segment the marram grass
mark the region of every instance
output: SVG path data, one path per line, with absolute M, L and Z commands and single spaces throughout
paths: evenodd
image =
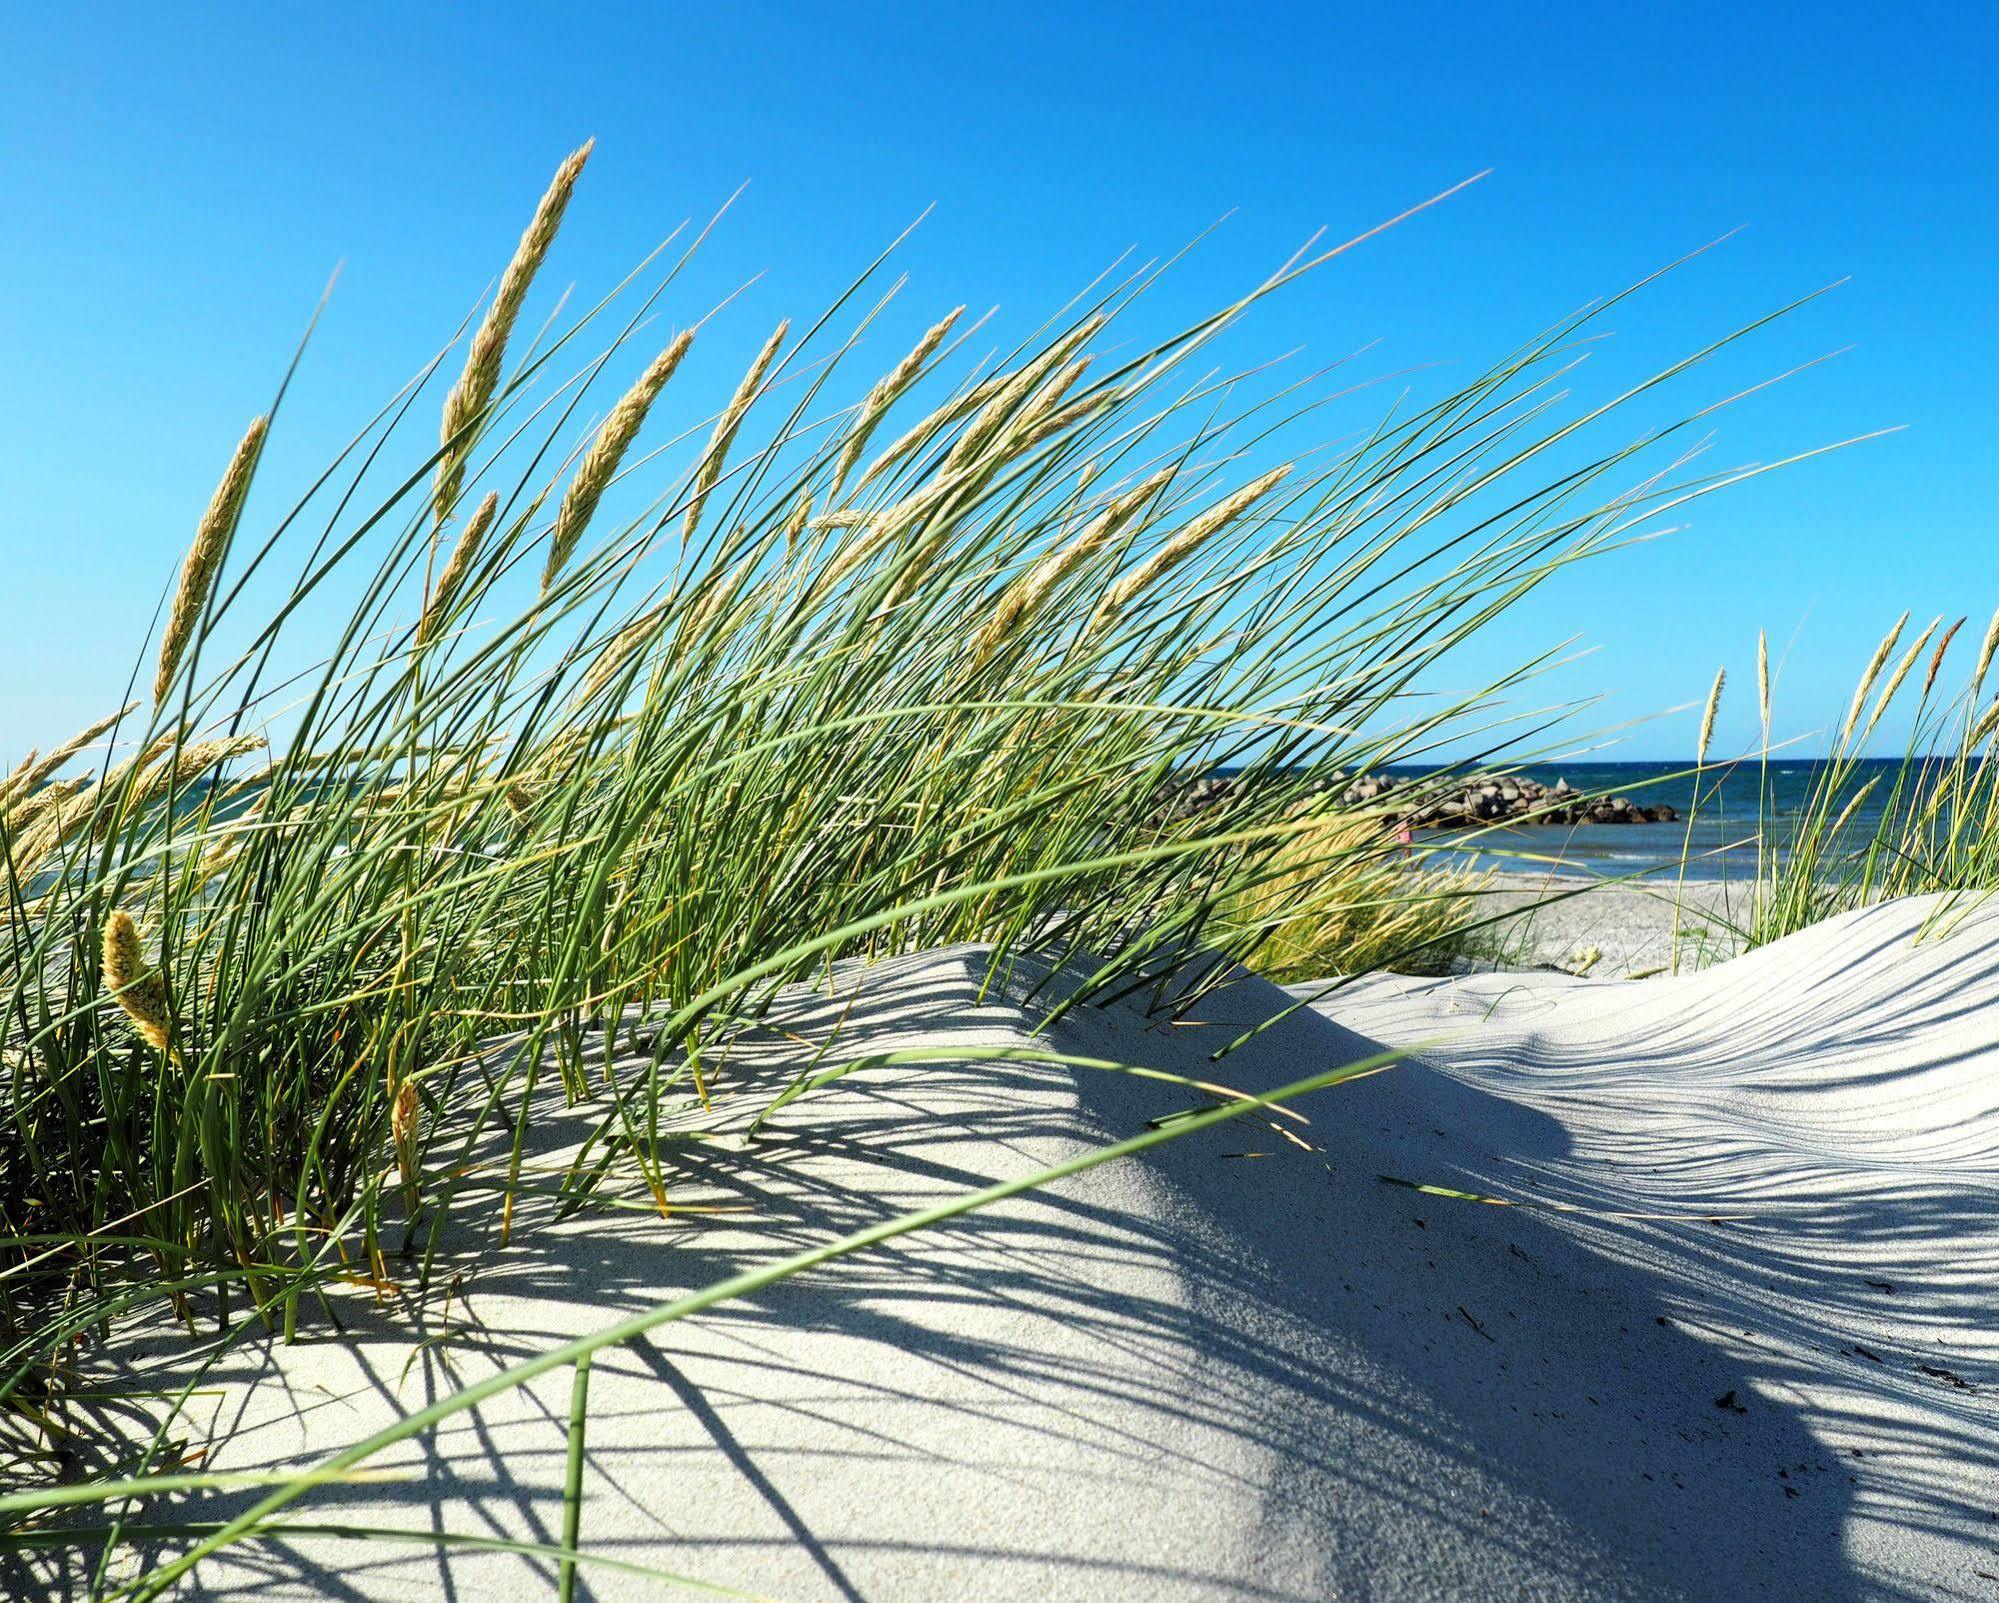
M 677 1228 L 675 1155 L 631 1109 L 706 1092 L 698 1073 L 785 986 L 830 960 L 964 940 L 1064 954 L 1086 991 L 1145 987 L 1166 1001 L 1219 973 L 1209 956 L 1336 969 L 1383 961 L 1450 935 L 1459 885 L 1413 919 L 1431 886 L 1382 853 L 1386 821 L 1330 823 L 1311 808 L 1326 773 L 1425 757 L 1452 741 L 1503 753 L 1514 728 L 1502 703 L 1529 667 L 1451 692 L 1458 650 L 1551 576 L 1728 479 L 1673 480 L 1680 438 L 1711 406 L 1604 441 L 1616 404 L 1566 411 L 1558 384 L 1596 310 L 1565 320 L 1438 401 L 1404 404 L 1356 439 L 1311 438 L 1322 396 L 1213 363 L 1221 336 L 1347 244 L 1295 262 L 1197 326 L 1159 341 L 1136 336 L 1151 272 L 1103 283 L 1020 347 L 977 359 L 954 313 L 923 318 L 907 355 L 856 375 L 893 303 L 855 315 L 856 297 L 760 340 L 718 412 L 667 380 L 687 344 L 632 348 L 661 307 L 726 346 L 724 319 L 675 304 L 677 263 L 523 344 L 514 337 L 581 177 L 587 144 L 558 169 L 442 397 L 445 351 L 302 488 L 263 482 L 263 426 L 240 448 L 185 566 L 157 651 L 156 696 L 11 772 L 0 800 L 7 940 L 0 942 L 0 1287 L 12 1336 L 0 1378 L 0 1428 L 20 1451 L 3 1508 L 20 1546 L 64 1541 L 45 1516 L 83 1498 L 38 1479 L 69 1373 L 95 1333 L 131 1320 L 294 1331 L 324 1317 L 341 1264 L 376 1267 L 438 1209 L 486 1206 L 495 1192 L 458 1193 L 450 1158 L 484 1125 L 513 1143 L 493 1206 L 509 1222 L 535 1099 L 583 1092 L 582 1029 L 654 1021 L 651 1060 L 614 1087 L 616 1110 L 555 1187 L 573 1204 L 628 1181 Z M 741 1276 L 485 1384 L 489 1390 L 1001 1195 L 1004 1187 Z M 322 1481 L 304 1476 L 136 1585 L 148 1597 Z M 88 1495 L 171 1488 L 170 1420 Z M 1241 776 L 1226 803 L 1187 819 L 1161 803 L 1190 777 L 1225 766 Z M 1091 1156 L 1102 1162 L 1236 1115 L 1235 1104 Z M 1654 395 L 1740 335 L 1728 335 L 1627 392 Z M 410 1420 L 411 1433 L 477 1401 L 468 1391 Z
M 1764 737 L 1756 754 L 1761 804 L 1754 825 L 1756 872 L 1721 915 L 1709 915 L 1734 948 L 1761 946 L 1840 913 L 1898 896 L 1937 894 L 1943 919 L 1999 888 L 1999 762 L 1995 762 L 1999 701 L 1985 700 L 1985 683 L 1999 638 L 1999 613 L 1995 613 L 1964 683 L 1953 692 L 1944 677 L 1950 650 L 1967 619 L 1934 619 L 1906 646 L 1900 646 L 1910 618 L 1905 611 L 1886 632 L 1863 666 L 1841 720 L 1828 732 L 1826 753 L 1814 763 L 1811 786 L 1797 807 L 1778 811 L 1770 780 L 1772 701 L 1766 641 L 1759 635 L 1759 712 Z M 1865 766 L 1871 741 L 1897 707 L 1909 721 L 1896 758 L 1871 772 Z

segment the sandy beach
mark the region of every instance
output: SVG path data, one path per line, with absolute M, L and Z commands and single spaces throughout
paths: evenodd
M 109 30 L 16 8 L 10 337 L 12 610 L 0 660 L 0 1603 L 612 1603 L 678 1596 L 818 1603 L 1999 1603 L 1999 599 L 1989 584 L 1988 208 L 1963 203 L 1996 98 L 1990 22 L 1855 6 L 1699 27 L 1660 7 L 1577 11 L 1091 8 L 1088 12 L 626 6 L 555 14 L 129 8 Z
M 1246 976 L 1172 1024 L 1123 1003 L 1069 1015 L 1041 1045 L 1256 1091 L 1383 1047 L 1424 1046 L 1391 1069 L 1318 1095 L 1295 1120 L 1259 1116 L 1069 1180 L 602 1354 L 593 1371 L 584 1551 L 618 1563 L 782 1598 L 1988 1598 L 1999 1520 L 1999 1341 L 1989 1316 L 1999 1279 L 1999 1058 L 1979 1020 L 1999 997 L 1999 919 L 1935 933 L 1935 906 L 1905 902 L 1846 917 L 1703 973 L 1637 982 L 1524 972 L 1281 990 Z M 220 1353 L 188 1415 L 216 1470 L 307 1465 L 456 1387 L 736 1268 L 1075 1153 L 1206 1099 L 1183 1086 L 1084 1069 L 982 1058 L 869 1068 L 787 1107 L 764 1133 L 695 1148 L 679 1220 L 633 1210 L 533 1221 L 499 1251 L 490 1212 L 463 1200 L 424 1308 L 342 1297 L 347 1334 Z M 547 1544 L 560 1526 L 568 1372 L 492 1399 L 371 1465 L 389 1479 L 321 1489 L 278 1539 L 225 1551 L 197 1572 L 196 1597 L 498 1597 L 547 1583 L 549 1562 L 506 1552 L 341 1539 L 327 1528 L 381 1526 Z M 983 953 L 960 948 L 836 972 L 830 990 L 791 993 L 756 1046 L 716 1074 L 731 1106 L 746 1110 L 790 1078 L 837 1021 L 842 1051 L 1032 1047 L 1024 974 L 982 996 Z M 133 1385 L 190 1378 L 186 1352 L 143 1341 L 125 1350 Z M 585 1564 L 586 1596 L 656 1595 L 632 1570 Z M 588 1121 L 549 1106 L 534 1157 L 548 1162 Z M 227 1513 L 245 1492 L 186 1498 L 188 1519 Z
M 1552 969 L 1571 972 L 1582 966 L 1595 977 L 1645 977 L 1673 967 L 1676 946 L 1680 969 L 1703 967 L 1734 955 L 1738 944 L 1731 926 L 1742 919 L 1748 899 L 1744 886 L 1697 879 L 1678 886 L 1668 877 L 1606 885 L 1577 874 L 1510 872 L 1494 874 L 1490 890 L 1479 901 L 1479 918 L 1498 920 L 1476 943 L 1476 953 L 1459 965 L 1469 969 Z

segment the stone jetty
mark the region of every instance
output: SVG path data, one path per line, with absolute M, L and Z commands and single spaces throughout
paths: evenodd
M 1622 796 L 1587 796 L 1573 791 L 1564 778 L 1549 786 L 1523 775 L 1451 780 L 1422 776 L 1336 774 L 1310 787 L 1320 794 L 1339 789 L 1339 806 L 1383 812 L 1397 824 L 1420 829 L 1468 828 L 1497 823 L 1544 826 L 1677 822 L 1679 815 L 1670 804 L 1643 804 Z M 1169 788 L 1161 798 L 1161 808 L 1181 817 L 1192 816 L 1222 802 L 1242 780 L 1228 776 L 1208 776 Z

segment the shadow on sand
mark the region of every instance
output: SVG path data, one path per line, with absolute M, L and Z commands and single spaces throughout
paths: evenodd
M 1757 1288 L 1779 1266 L 1730 1225 L 1617 1223 L 1523 1207 L 1487 1207 L 1383 1183 L 1383 1175 L 1474 1189 L 1525 1175 L 1589 1198 L 1563 1121 L 1419 1060 L 1321 1095 L 1297 1125 L 1249 1118 L 845 1261 L 599 1356 L 592 1379 L 582 1537 L 587 1550 L 757 1594 L 837 1599 L 1925 1596 L 1847 1557 L 1858 1461 L 1785 1394 L 1823 1337 L 1771 1308 Z M 493 1209 L 468 1193 L 457 1205 L 430 1295 L 419 1310 L 353 1298 L 343 1333 L 280 1348 L 259 1338 L 217 1360 L 209 1465 L 245 1469 L 310 1462 L 504 1365 L 754 1264 L 1079 1151 L 1191 1104 L 1184 1088 L 1112 1075 L 1019 1063 L 947 1063 L 869 1071 L 797 1103 L 757 1140 L 676 1148 L 674 1196 L 717 1210 L 666 1224 L 642 1211 L 518 1222 L 512 1246 L 494 1250 Z M 403 1479 L 320 1489 L 293 1510 L 297 1520 L 552 1544 L 560 1538 L 569 1374 L 509 1393 L 384 1456 Z M 352 1598 L 536 1596 L 553 1583 L 547 1560 L 422 1541 L 382 1542 L 297 1531 L 242 1545 L 204 1565 L 187 1596 Z M 1256 1090 L 1371 1053 L 1378 1043 L 1309 1010 L 1216 1065 L 1207 1053 L 1290 1003 L 1277 989 L 1248 978 L 1211 997 L 1191 1020 L 1150 1022 L 1124 1005 L 1077 1011 L 1049 1043 L 1070 1052 L 1143 1062 Z M 1002 995 L 982 997 L 975 951 L 940 953 L 867 971 L 851 997 L 797 997 L 779 1023 L 816 1040 L 840 1020 L 854 1050 L 918 1041 L 997 1047 L 1026 1038 L 1026 1016 Z M 1963 1198 L 1860 1200 L 1816 1222 L 1828 1242 L 1904 1232 L 1912 1249 L 1964 1229 Z M 724 1072 L 731 1104 L 752 1111 L 797 1069 L 799 1049 L 774 1033 Z M 10 1577 L 19 1595 L 78 1595 L 92 1553 L 44 1559 Z M 1703 1153 L 1645 1150 L 1649 1187 L 1712 1196 Z M 595 1120 L 552 1104 L 534 1135 L 542 1157 L 559 1154 Z M 249 1494 L 206 1494 L 148 1513 L 150 1521 L 225 1519 Z M 164 1336 L 122 1356 L 132 1374 L 185 1373 L 189 1360 Z M 657 1596 L 640 1577 L 601 1567 L 582 1571 L 583 1596 Z M 1919 1486 L 1904 1487 L 1905 1518 L 1961 1528 L 1961 1510 L 1927 1510 Z M 174 1545 L 120 1554 L 113 1575 L 129 1578 Z M 1767 1363 L 1714 1338 L 1745 1328 L 1770 1349 Z

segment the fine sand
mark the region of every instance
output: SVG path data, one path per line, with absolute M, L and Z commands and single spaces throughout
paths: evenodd
M 1648 976 L 1673 969 L 1676 955 L 1681 973 L 1733 957 L 1740 946 L 1733 927 L 1746 919 L 1750 897 L 1746 887 L 1714 881 L 1688 881 L 1682 885 L 1665 876 L 1623 883 L 1600 883 L 1575 873 L 1497 872 L 1477 903 L 1477 917 L 1492 924 L 1475 938 L 1473 955 L 1457 964 L 1462 970 L 1586 970 L 1593 978 Z
M 1292 999 L 1244 978 L 1177 1023 L 1148 1020 L 1131 1001 L 1070 1015 L 1047 1044 L 1258 1090 L 1395 1044 L 1421 1054 L 1306 1103 L 1309 1126 L 1244 1119 L 857 1257 L 600 1355 L 593 1372 L 581 1538 L 592 1553 L 786 1599 L 1994 1598 L 1999 1563 L 1999 919 L 1983 913 L 1940 935 L 1931 903 L 1900 903 L 1845 917 L 1702 973 L 1637 981 L 1536 973 L 1364 981 L 1313 1001 L 1217 1064 L 1210 1056 Z M 302 1465 L 467 1382 L 726 1273 L 1059 1159 L 1205 1099 L 1175 1085 L 1049 1065 L 948 1062 L 867 1069 L 784 1109 L 760 1139 L 691 1143 L 674 1164 L 673 1198 L 737 1212 L 526 1218 L 498 1252 L 492 1197 L 466 1192 L 421 1312 L 344 1297 L 345 1338 L 318 1326 L 293 1349 L 253 1341 L 217 1358 L 184 1428 L 217 1470 Z M 400 1478 L 314 1492 L 296 1519 L 549 1542 L 559 1539 L 570 1381 L 563 1370 L 385 1456 Z M 838 972 L 831 991 L 788 993 L 763 1044 L 720 1071 L 726 1125 L 798 1070 L 838 1024 L 843 1056 L 900 1045 L 1003 1047 L 1030 1041 L 1024 976 L 981 996 L 982 954 L 958 949 Z M 303 1530 L 226 1552 L 199 1571 L 199 1597 L 496 1599 L 547 1595 L 551 1566 L 509 1553 L 347 1539 Z M 592 1115 L 550 1103 L 532 1133 L 541 1164 L 578 1138 Z M 151 1384 L 191 1374 L 184 1346 L 162 1335 L 128 1358 Z M 586 1568 L 583 1596 L 659 1595 L 629 1571 Z M 236 1491 L 177 1503 L 172 1518 L 214 1518 L 245 1501 Z M 1412 1183 L 1510 1201 L 1505 1207 L 1410 1188 Z

